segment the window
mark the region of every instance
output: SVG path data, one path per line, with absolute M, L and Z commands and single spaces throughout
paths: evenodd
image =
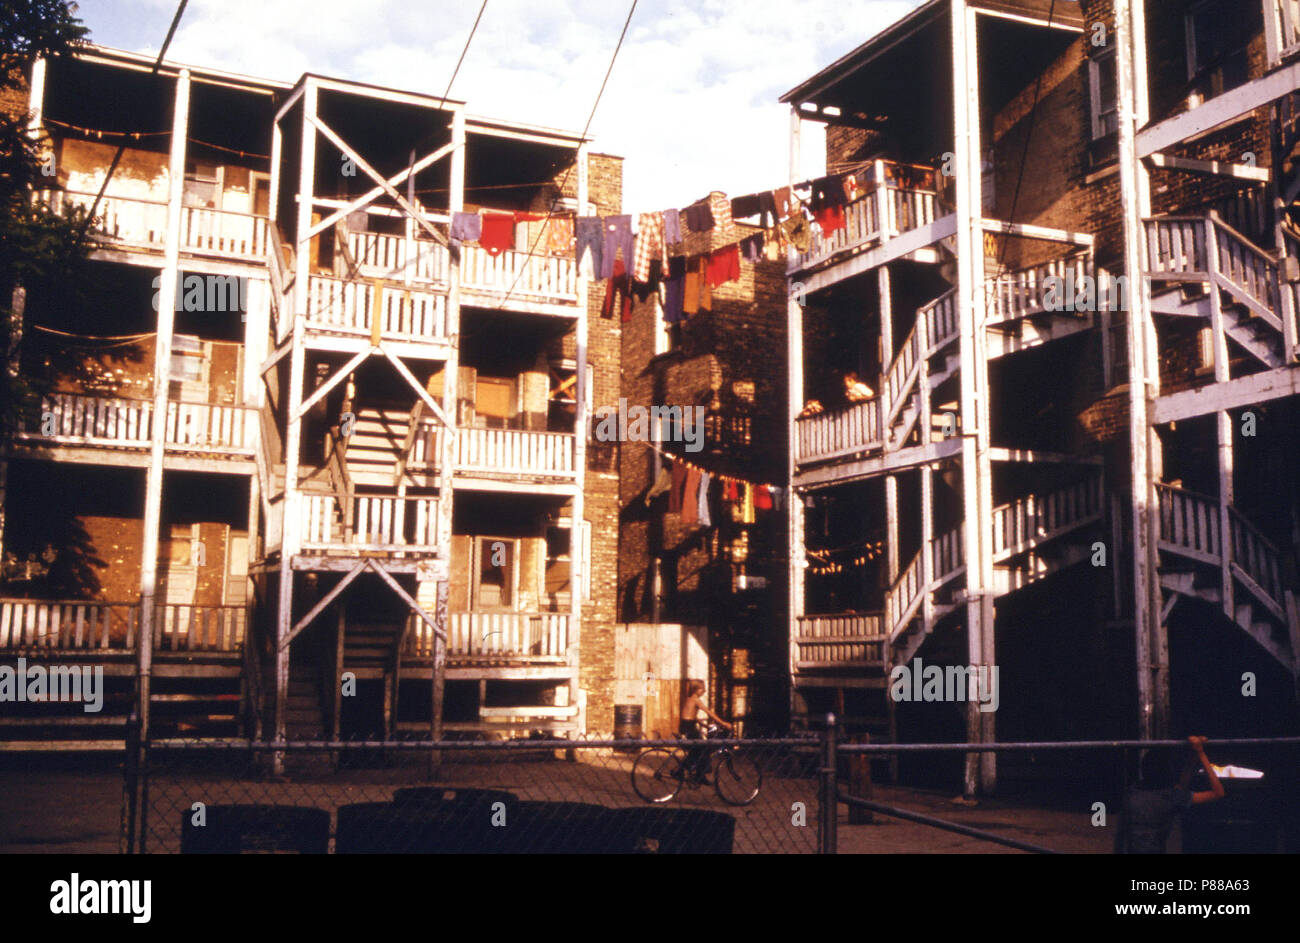
M 515 391 L 513 379 L 480 377 L 476 381 L 475 399 L 476 426 L 491 428 L 507 428 L 515 413 Z
M 1098 140 L 1116 132 L 1118 128 L 1117 107 L 1117 68 L 1116 47 L 1111 43 L 1095 52 L 1089 62 L 1090 94 L 1091 101 L 1092 139 Z
M 1212 98 L 1244 83 L 1247 77 L 1246 47 L 1257 24 L 1237 0 L 1203 0 L 1191 7 L 1185 18 L 1187 76 L 1194 92 L 1205 98 Z M 1260 11 L 1257 3 L 1253 10 Z
M 564 609 L 571 605 L 571 520 L 564 518 L 546 529 L 546 554 L 544 580 L 545 600 L 556 609 Z M 583 599 L 589 601 L 591 597 L 591 533 L 590 522 L 584 520 L 581 524 L 579 534 L 581 560 L 583 561 Z
M 474 595 L 473 607 L 475 611 L 512 608 L 516 597 L 517 565 L 517 541 L 512 538 L 474 537 L 475 546 Z
M 185 177 L 183 202 L 185 206 L 215 208 L 220 208 L 221 180 L 221 167 L 215 164 L 198 161 L 187 161 Z

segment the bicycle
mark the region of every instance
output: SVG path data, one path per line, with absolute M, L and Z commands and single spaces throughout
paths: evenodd
M 721 801 L 733 806 L 747 806 L 757 798 L 762 784 L 762 773 L 757 763 L 734 744 L 714 746 L 700 765 L 712 779 L 695 777 L 688 767 L 688 752 L 683 748 L 650 747 L 640 753 L 634 762 L 631 773 L 633 787 L 638 796 L 648 803 L 661 804 L 672 800 L 684 786 L 695 788 L 711 784 Z M 717 727 L 710 727 L 706 739 L 716 739 Z

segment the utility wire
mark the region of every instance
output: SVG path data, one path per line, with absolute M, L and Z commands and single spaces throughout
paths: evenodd
M 96 197 L 77 237 L 75 246 L 79 248 L 83 241 L 90 226 L 94 219 L 101 201 L 126 149 L 126 143 L 119 145 Z M 164 60 L 165 55 L 175 34 L 189 0 L 180 0 L 179 4 L 159 53 L 150 72 L 151 76 L 157 74 Z
M 633 0 L 605 75 L 580 137 L 580 141 L 585 141 L 595 114 L 604 93 L 637 5 L 638 0 Z M 553 207 L 529 249 L 527 258 L 531 259 L 535 256 L 537 247 L 554 212 Z M 497 310 L 501 310 L 510 297 L 523 273 L 524 267 L 520 266 L 510 287 L 497 306 Z M 577 162 L 566 170 L 564 179 L 560 183 L 558 190 L 561 195 Z M 584 207 L 578 207 L 579 214 L 583 213 Z

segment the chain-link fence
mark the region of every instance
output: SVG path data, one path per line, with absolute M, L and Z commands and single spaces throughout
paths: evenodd
M 251 744 L 247 741 L 166 741 L 149 744 L 138 767 L 128 762 L 123 821 L 123 849 L 147 853 L 262 851 L 320 853 L 813 853 L 820 849 L 820 742 L 815 739 L 679 741 L 537 740 L 428 743 L 391 742 Z

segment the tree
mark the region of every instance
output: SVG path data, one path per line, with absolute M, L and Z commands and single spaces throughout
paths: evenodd
M 9 369 L 21 323 L 23 302 L 30 289 L 64 294 L 75 293 L 82 281 L 88 250 L 81 236 L 87 219 L 83 213 L 58 214 L 34 198 L 35 192 L 51 185 L 46 158 L 46 143 L 29 132 L 30 114 L 0 105 L 0 330 L 4 339 L 5 364 L 0 364 L 0 441 L 6 441 L 33 394 L 26 381 Z M 66 54 L 83 41 L 88 31 L 76 16 L 77 4 L 59 0 L 6 0 L 0 7 L 0 103 L 22 99 L 34 60 Z

